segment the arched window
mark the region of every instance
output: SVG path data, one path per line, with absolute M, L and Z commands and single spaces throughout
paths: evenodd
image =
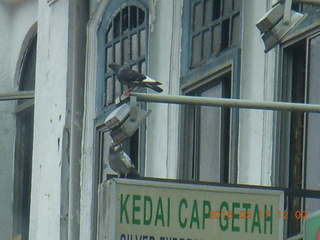
M 146 68 L 147 30 L 146 28 L 147 24 L 147 15 L 144 9 L 135 5 L 125 5 L 117 11 L 116 15 L 108 21 L 109 23 L 106 29 L 105 40 L 105 57 L 106 55 L 105 64 L 105 82 L 106 80 L 105 104 L 108 105 L 114 103 L 115 99 L 122 93 L 124 87 L 115 79 L 113 72 L 108 66 L 109 63 L 116 63 L 120 64 L 129 63 L 132 68 L 141 72 L 146 72 Z
M 27 240 L 29 232 L 30 205 L 31 189 L 32 163 L 33 139 L 34 108 L 34 99 L 30 100 L 20 100 L 17 102 L 16 113 L 16 134 L 15 157 L 15 162 L 14 197 L 14 220 L 13 237 L 20 235 L 22 240 Z M 19 91 L 30 91 L 35 89 L 36 50 L 37 37 L 35 34 L 30 41 L 26 51 L 23 57 L 19 85 L 18 87 Z
M 102 182 L 107 174 L 111 173 L 110 168 L 106 167 L 108 164 L 108 151 L 111 144 L 111 139 L 110 134 L 101 124 L 105 118 L 116 106 L 116 99 L 127 89 L 116 78 L 112 69 L 107 66 L 111 63 L 124 64 L 129 64 L 131 68 L 145 74 L 147 73 L 147 57 L 148 17 L 147 0 L 140 1 L 110 1 L 107 7 L 98 32 L 98 76 L 96 101 L 98 108 L 96 119 L 97 137 L 97 153 L 99 174 L 98 178 L 98 182 Z M 132 137 L 123 143 L 123 147 L 125 151 L 130 157 L 140 172 L 143 170 L 144 152 L 145 126 L 141 126 Z

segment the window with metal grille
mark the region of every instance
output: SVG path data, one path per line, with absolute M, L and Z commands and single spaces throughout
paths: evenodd
M 191 69 L 208 59 L 219 54 L 224 50 L 239 43 L 240 15 L 241 0 L 192 0 L 190 3 L 191 18 L 190 31 L 190 46 L 191 52 L 189 60 L 189 68 Z
M 103 124 L 104 119 L 116 108 L 116 99 L 120 97 L 127 88 L 118 81 L 112 69 L 107 66 L 111 63 L 128 64 L 133 69 L 146 74 L 147 65 L 148 9 L 148 0 L 116 0 L 110 2 L 105 11 L 98 34 L 99 38 L 98 66 L 97 99 L 97 106 L 99 111 L 96 117 L 96 151 L 98 175 L 97 183 L 103 182 L 106 178 L 108 174 L 114 174 L 108 163 L 108 159 L 109 147 L 112 142 L 109 130 L 108 132 Z M 144 172 L 144 154 L 145 132 L 145 127 L 143 124 L 134 134 L 134 135 L 122 143 L 123 149 L 131 158 L 139 172 Z
M 113 62 L 120 64 L 128 63 L 133 69 L 142 72 L 146 73 L 146 63 L 147 41 L 147 15 L 144 9 L 134 5 L 122 7 L 110 21 L 107 27 L 105 38 L 105 53 L 106 57 L 105 72 L 106 89 L 105 90 L 105 106 L 114 103 L 116 98 L 123 92 L 124 86 L 118 82 L 113 74 L 112 69 L 108 68 L 108 64 Z

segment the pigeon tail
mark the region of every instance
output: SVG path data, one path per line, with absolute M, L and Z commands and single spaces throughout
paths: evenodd
M 142 82 L 143 83 L 149 84 L 148 83 L 155 85 L 162 85 L 162 83 L 151 78 L 147 76 L 146 77 Z
M 125 178 L 136 179 L 134 178 L 139 178 L 141 177 L 137 170 L 135 168 L 131 168 L 130 173 L 129 171 L 126 175 L 125 173 Z
M 163 92 L 163 89 L 160 87 L 156 85 L 148 84 L 146 84 L 147 87 L 159 93 Z

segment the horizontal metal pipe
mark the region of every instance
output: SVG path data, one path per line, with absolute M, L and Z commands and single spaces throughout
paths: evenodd
M 298 4 L 307 4 L 316 5 L 320 5 L 320 1 L 318 0 L 293 0 L 293 3 Z M 285 0 L 281 0 L 278 2 L 283 3 L 285 2 Z
M 320 5 L 320 1 L 318 0 L 293 0 L 293 3 L 307 4 L 316 5 Z
M 25 99 L 33 99 L 34 97 L 34 91 L 20 91 L 18 92 L 10 92 L 0 93 L 0 101 L 12 100 Z
M 149 94 L 143 93 L 131 92 L 129 96 L 136 96 L 138 100 L 142 101 L 151 102 L 161 103 L 182 104 L 187 104 L 207 106 L 218 107 L 230 107 L 239 108 L 258 109 L 267 110 L 290 111 L 315 112 L 320 113 L 320 105 L 316 104 L 308 104 L 285 102 L 275 102 L 261 101 L 245 100 L 237 99 L 215 98 L 202 97 L 188 96 L 170 95 L 156 94 Z

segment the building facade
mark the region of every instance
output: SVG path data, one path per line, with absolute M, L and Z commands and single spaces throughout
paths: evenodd
M 132 68 L 162 82 L 163 95 L 178 95 L 202 97 L 319 104 L 319 74 L 320 4 L 316 1 L 293 1 L 291 9 L 302 16 L 270 50 L 265 52 L 264 39 L 255 24 L 277 4 L 284 4 L 273 0 L 67 0 L 0 0 L 0 174 L 0 240 L 21 239 L 97 239 L 98 187 L 112 171 L 108 165 L 108 151 L 111 139 L 103 121 L 116 107 L 117 97 L 127 88 L 118 83 L 108 63 L 128 64 Z M 145 177 L 216 183 L 265 186 L 281 189 L 286 193 L 285 208 L 288 212 L 306 211 L 309 215 L 320 210 L 320 174 L 318 113 L 308 113 L 301 111 L 277 111 L 184 104 L 171 104 L 144 102 L 142 107 L 153 111 L 132 137 L 124 142 L 125 149 L 134 162 L 140 174 Z M 286 239 L 302 239 L 304 219 L 296 218 L 285 219 L 284 234 Z

